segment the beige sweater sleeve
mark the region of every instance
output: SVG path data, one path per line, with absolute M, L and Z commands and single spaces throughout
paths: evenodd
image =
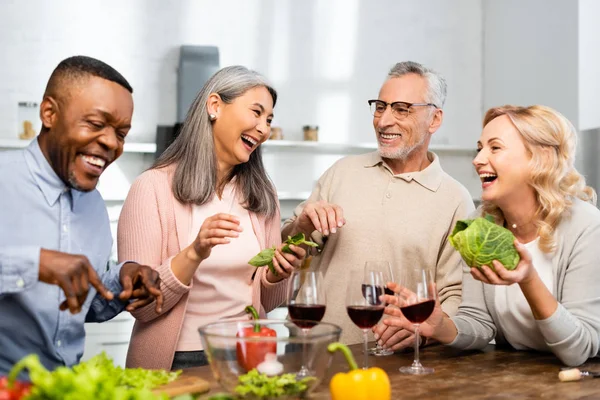
M 331 167 L 320 177 L 315 186 L 308 199 L 299 204 L 294 210 L 293 216 L 284 221 L 281 231 L 282 241 L 288 237 L 298 233 L 299 232 L 293 232 L 293 223 L 301 214 L 306 204 L 310 202 L 322 201 L 330 202 L 329 193 L 332 180 L 335 174 L 336 163 Z M 318 244 L 320 248 L 324 245 L 323 240 L 323 235 L 315 229 L 311 234 L 311 240 Z
M 459 252 L 452 247 L 448 239 L 454 228 L 458 220 L 465 219 L 474 212 L 475 208 L 471 196 L 465 191 L 463 198 L 458 205 L 449 227 L 441 249 L 436 270 L 436 281 L 439 297 L 443 311 L 450 317 L 455 315 L 461 302 L 462 290 L 463 261 Z

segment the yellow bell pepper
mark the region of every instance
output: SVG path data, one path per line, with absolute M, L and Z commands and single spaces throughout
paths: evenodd
M 364 370 L 358 368 L 350 350 L 346 345 L 339 343 L 333 343 L 328 346 L 328 351 L 333 353 L 338 350 L 342 351 L 350 367 L 350 372 L 346 373 L 338 373 L 330 380 L 330 392 L 332 400 L 391 400 L 391 387 L 388 375 L 383 369 L 374 367 Z

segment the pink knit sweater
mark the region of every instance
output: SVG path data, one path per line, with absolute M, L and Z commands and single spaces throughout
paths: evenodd
M 175 165 L 159 169 L 148 170 L 138 177 L 131 187 L 120 216 L 117 235 L 119 260 L 133 260 L 156 268 L 160 275 L 164 301 L 162 313 L 157 315 L 154 303 L 132 312 L 136 320 L 133 330 L 126 362 L 127 367 L 140 367 L 154 369 L 170 369 L 185 313 L 190 286 L 183 285 L 173 274 L 170 265 L 171 259 L 189 244 L 192 208 L 177 201 L 172 194 L 172 181 Z M 285 301 L 286 280 L 273 284 L 266 281 L 266 268 L 259 268 L 256 273 L 253 284 L 253 304 L 263 317 L 270 311 Z M 276 216 L 269 220 L 250 212 L 253 229 L 262 248 L 281 244 L 279 210 Z

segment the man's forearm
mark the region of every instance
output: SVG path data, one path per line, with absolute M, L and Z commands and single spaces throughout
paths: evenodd
M 281 230 L 282 241 L 283 240 L 287 239 L 288 236 L 293 236 L 293 234 L 297 232 L 297 218 L 296 218 L 292 221 L 284 224 L 284 225 Z

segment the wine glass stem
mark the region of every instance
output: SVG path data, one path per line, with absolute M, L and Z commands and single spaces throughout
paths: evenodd
M 364 352 L 364 358 L 363 369 L 368 369 L 368 331 L 367 329 L 363 329 L 364 345 L 364 349 L 363 354 Z
M 301 370 L 307 372 L 306 361 L 306 338 L 309 330 L 303 327 L 302 332 L 304 339 L 302 345 L 302 363 Z
M 419 351 L 420 338 L 419 331 L 419 324 L 415 324 L 415 337 L 414 350 L 415 356 L 413 364 L 413 367 L 419 368 L 422 365 L 420 364 Z

